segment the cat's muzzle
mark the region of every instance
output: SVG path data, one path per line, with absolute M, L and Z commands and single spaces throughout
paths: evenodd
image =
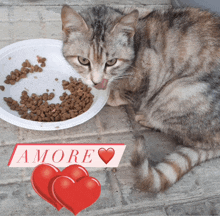
M 108 80 L 109 79 L 103 79 L 102 81 L 94 86 L 96 89 L 100 89 L 105 90 L 107 88 Z

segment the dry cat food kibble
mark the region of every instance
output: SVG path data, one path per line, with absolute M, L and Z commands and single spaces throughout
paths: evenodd
M 41 67 L 45 67 L 46 65 L 45 60 L 46 62 L 46 58 L 38 56 L 37 55 L 37 60 L 40 65 L 41 63 Z
M 61 104 L 48 104 L 47 100 L 51 100 L 55 97 L 54 93 L 45 93 L 39 96 L 35 94 L 28 96 L 27 91 L 23 91 L 21 97 L 20 104 L 16 101 L 9 97 L 4 99 L 11 110 L 16 110 L 22 118 L 31 120 L 35 121 L 46 122 L 62 121 L 70 119 L 75 117 L 87 111 L 90 107 L 92 105 L 94 96 L 91 93 L 91 88 L 84 84 L 80 80 L 70 77 L 69 82 L 64 80 L 62 82 L 63 89 L 67 89 L 72 93 L 68 95 L 65 91 L 61 97 L 60 95 Z
M 41 58 L 42 57 L 37 56 L 38 63 L 42 63 L 40 68 L 38 65 L 31 65 L 31 64 L 28 60 L 24 60 L 26 61 L 22 63 L 22 68 L 20 70 L 16 69 L 13 71 L 11 71 L 11 74 L 7 76 L 5 81 L 3 81 L 7 84 L 9 84 L 13 85 L 21 79 L 24 78 L 26 78 L 28 73 L 38 72 L 42 72 L 43 70 L 41 67 L 44 67 L 47 65 L 45 64 L 46 58 Z M 39 57 L 40 59 L 39 61 Z
M 69 81 L 62 80 L 62 85 L 64 90 L 68 90 L 72 93 L 68 95 L 65 91 L 60 97 L 61 103 L 59 104 L 48 104 L 48 101 L 53 99 L 55 95 L 54 93 L 48 94 L 49 90 L 47 88 L 45 94 L 41 95 L 32 94 L 30 97 L 27 92 L 28 91 L 23 91 L 21 97 L 20 103 L 14 100 L 10 97 L 5 97 L 4 99 L 7 104 L 10 108 L 12 110 L 18 111 L 19 114 L 22 118 L 30 120 L 44 122 L 59 121 L 63 121 L 77 116 L 83 113 L 88 110 L 93 102 L 94 97 L 91 93 L 91 88 L 81 82 L 81 80 L 74 79 L 74 78 L 70 76 Z M 5 83 L 14 85 L 18 81 L 22 78 L 26 78 L 28 73 L 38 72 L 42 72 L 42 67 L 46 67 L 46 58 L 37 56 L 37 60 L 41 67 L 37 66 L 39 65 L 32 66 L 28 60 L 22 63 L 22 67 L 20 71 L 16 69 L 16 70 L 11 72 L 11 74 L 6 77 Z M 54 80 L 58 81 L 58 77 Z
M 5 89 L 5 88 L 2 84 L 0 87 L 1 92 L 2 91 L 6 90 Z

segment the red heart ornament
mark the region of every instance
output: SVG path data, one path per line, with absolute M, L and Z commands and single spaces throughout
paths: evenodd
M 87 176 L 82 178 L 78 181 L 76 182 L 69 177 L 65 176 L 61 176 L 56 179 L 55 180 L 53 184 L 53 191 L 54 195 L 56 198 L 60 203 L 74 214 L 76 215 L 81 211 L 86 208 L 92 205 L 99 197 L 101 193 L 101 186 L 98 180 L 92 177 Z
M 32 186 L 37 194 L 42 198 L 54 206 L 58 211 L 63 207 L 55 198 L 52 193 L 52 185 L 54 180 L 61 175 L 61 171 L 59 169 L 52 165 L 48 164 L 41 164 L 35 168 L 32 174 L 31 180 Z
M 71 179 L 75 181 L 79 181 L 82 178 L 86 176 L 89 176 L 89 174 L 87 170 L 83 167 L 79 165 L 71 165 L 67 167 L 62 171 L 62 176 L 67 176 L 71 178 Z
M 115 153 L 114 149 L 112 148 L 108 148 L 107 150 L 103 148 L 100 148 L 98 151 L 99 157 L 107 164 L 113 157 Z
M 41 164 L 34 169 L 31 179 L 32 185 L 36 193 L 42 198 L 54 206 L 59 211 L 63 206 L 57 200 L 54 196 L 53 192 L 52 191 L 52 186 L 54 181 L 57 177 L 65 175 L 76 181 L 82 178 L 82 177 L 89 176 L 88 171 L 83 167 L 79 165 L 71 165 L 63 170 L 62 172 L 57 168 L 54 166 L 50 164 Z

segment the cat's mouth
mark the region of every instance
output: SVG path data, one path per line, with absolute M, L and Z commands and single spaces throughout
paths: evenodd
M 96 89 L 100 89 L 105 90 L 107 88 L 108 80 L 109 79 L 103 79 L 102 81 L 94 86 Z

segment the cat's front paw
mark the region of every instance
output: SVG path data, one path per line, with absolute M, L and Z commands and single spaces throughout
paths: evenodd
M 117 106 L 124 105 L 128 104 L 128 102 L 122 99 L 121 98 L 119 94 L 119 91 L 111 91 L 109 98 L 107 102 L 108 105 L 113 106 Z
M 146 116 L 142 113 L 137 113 L 139 114 L 135 115 L 135 121 L 144 126 L 150 128 L 154 128 L 153 125 L 148 121 L 150 120 L 147 120 Z
M 109 97 L 108 101 L 107 102 L 108 105 L 111 106 L 119 106 L 117 103 L 117 101 L 112 99 L 112 98 Z

